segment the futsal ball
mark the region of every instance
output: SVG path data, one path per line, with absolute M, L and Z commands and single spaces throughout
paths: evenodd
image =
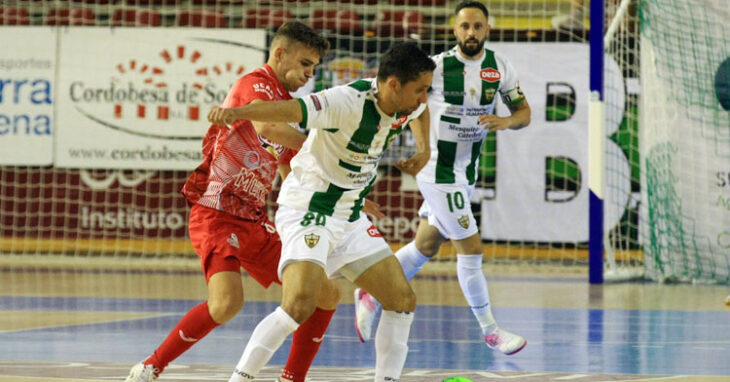
M 445 379 L 441 382 L 473 382 L 471 379 L 463 377 L 457 376 L 455 377 L 450 377 L 446 379 Z

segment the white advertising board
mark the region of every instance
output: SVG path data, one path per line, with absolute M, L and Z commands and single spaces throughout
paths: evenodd
M 492 196 L 481 201 L 482 211 L 481 232 L 483 238 L 493 240 L 544 242 L 586 242 L 588 238 L 588 113 L 589 87 L 589 45 L 580 43 L 487 43 L 488 48 L 508 56 L 517 72 L 521 87 L 532 109 L 530 126 L 518 131 L 502 131 L 497 134 L 497 171 L 496 188 Z M 547 188 L 546 175 L 548 158 L 568 161 L 578 169 L 580 182 L 575 190 L 555 192 Z M 619 106 L 607 110 L 608 120 L 620 122 L 623 114 L 623 81 L 614 60 L 607 60 L 606 66 L 616 83 L 607 84 L 606 88 L 620 95 Z M 570 115 L 557 119 L 548 118 L 547 107 L 557 96 L 575 102 Z M 628 159 L 618 170 L 623 174 L 613 174 L 615 178 L 626 180 L 615 186 L 608 198 L 627 198 L 630 192 Z M 621 213 L 607 213 L 605 227 L 614 227 Z M 618 146 L 609 141 L 609 155 L 625 158 Z M 617 129 L 617 125 L 606 127 L 608 136 Z M 501 104 L 499 115 L 508 115 L 506 108 Z M 616 205 L 627 205 L 625 200 L 623 204 L 613 201 Z
M 50 165 L 53 160 L 53 137 L 55 125 L 53 116 L 54 104 L 53 100 L 57 36 L 54 29 L 43 27 L 12 27 L 0 27 L 0 81 L 0 165 Z
M 263 64 L 265 55 L 265 30 L 236 30 L 137 28 L 88 28 L 60 29 L 60 44 L 57 113 L 58 126 L 55 163 L 57 167 L 152 169 L 192 169 L 201 162 L 201 140 L 209 126 L 205 117 L 212 106 L 221 104 L 233 83 L 244 74 Z

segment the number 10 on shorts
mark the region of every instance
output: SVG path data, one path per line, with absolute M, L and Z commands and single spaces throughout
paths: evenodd
M 465 202 L 463 194 L 459 191 L 457 191 L 452 194 L 451 193 L 447 193 L 447 201 L 450 212 L 454 212 L 454 206 L 459 210 L 464 208 Z

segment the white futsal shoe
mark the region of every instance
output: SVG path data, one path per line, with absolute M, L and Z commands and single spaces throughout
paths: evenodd
M 361 342 L 365 342 L 371 339 L 375 318 L 379 304 L 369 293 L 357 287 L 354 292 L 355 314 L 355 325 L 357 333 Z
M 156 381 L 158 378 L 159 369 L 156 368 L 152 365 L 145 365 L 142 361 L 131 368 L 129 375 L 124 382 L 145 382 Z
M 497 350 L 507 355 L 511 355 L 516 353 L 523 349 L 526 346 L 527 342 L 524 338 L 520 336 L 499 328 L 498 328 L 489 335 L 484 336 L 485 341 L 490 348 Z

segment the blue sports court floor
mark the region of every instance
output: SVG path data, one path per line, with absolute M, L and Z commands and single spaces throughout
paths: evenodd
M 418 277 L 413 284 L 420 302 L 411 332 L 409 354 L 403 381 L 440 381 L 447 375 L 465 375 L 476 381 L 511 379 L 522 380 L 639 380 L 652 379 L 730 381 L 730 308 L 722 305 L 728 286 L 660 285 L 649 283 L 609 284 L 590 288 L 584 277 L 488 275 L 495 315 L 501 326 L 527 338 L 527 348 L 510 357 L 490 350 L 481 340 L 479 330 L 459 291 L 454 277 Z M 6 281 L 0 292 L 0 381 L 96 381 L 123 380 L 128 368 L 150 353 L 189 308 L 199 303 L 199 299 L 177 298 L 179 294 L 204 296 L 204 286 L 197 273 L 167 274 L 84 272 L 44 272 L 4 270 L 0 274 Z M 278 287 L 265 291 L 244 277 L 247 303 L 236 318 L 211 333 L 181 357 L 163 375 L 160 381 L 226 380 L 257 322 L 277 306 Z M 360 344 L 353 328 L 354 312 L 349 283 L 342 282 L 345 297 L 332 322 L 310 377 L 314 381 L 370 380 L 374 357 L 373 342 Z M 289 341 L 275 355 L 262 380 L 272 381 L 278 373 L 277 365 L 285 364 Z M 167 293 L 173 297 L 131 298 L 147 289 L 153 296 Z M 716 376 L 691 379 L 684 376 Z

